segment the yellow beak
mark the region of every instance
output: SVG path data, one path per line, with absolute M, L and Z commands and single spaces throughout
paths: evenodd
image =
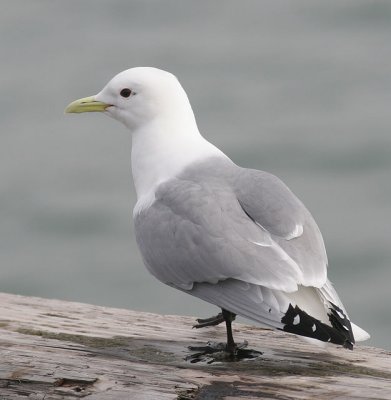
M 102 112 L 106 110 L 106 109 L 112 105 L 95 100 L 94 96 L 90 96 L 76 100 L 70 103 L 65 109 L 65 113 L 72 113 L 95 112 Z

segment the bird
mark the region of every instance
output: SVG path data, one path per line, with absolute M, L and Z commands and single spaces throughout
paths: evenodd
M 233 356 L 240 346 L 235 343 L 232 332 L 232 322 L 238 315 L 272 328 L 305 337 L 316 342 L 332 343 L 352 350 L 355 342 L 369 339 L 369 334 L 352 322 L 336 291 L 327 276 L 328 262 L 323 238 L 314 218 L 294 193 L 277 177 L 267 172 L 239 167 L 225 154 L 200 134 L 188 96 L 174 74 L 154 67 L 135 67 L 121 72 L 112 78 L 98 94 L 71 102 L 65 109 L 66 113 L 101 112 L 119 121 L 127 127 L 132 136 L 131 167 L 137 198 L 133 213 L 136 240 L 145 266 L 152 275 L 165 284 L 217 306 L 222 310 L 217 316 L 197 320 L 195 327 L 201 328 L 225 322 L 227 339 L 223 350 Z

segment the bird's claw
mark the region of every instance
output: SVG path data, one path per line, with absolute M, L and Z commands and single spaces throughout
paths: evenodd
M 216 315 L 215 316 L 203 319 L 199 318 L 200 319 L 196 319 L 197 323 L 198 324 L 192 325 L 194 326 L 192 327 L 197 329 L 206 327 L 219 325 L 225 321 L 223 316 L 222 313 L 220 313 Z
M 191 351 L 195 351 L 196 352 L 184 358 L 191 363 L 196 363 L 203 362 L 207 364 L 211 364 L 215 362 L 233 361 L 237 361 L 256 358 L 262 355 L 263 353 L 255 350 L 247 349 L 248 343 L 249 342 L 245 341 L 244 342 L 236 345 L 234 351 L 228 351 L 226 343 L 213 342 L 209 342 L 204 346 L 190 346 L 187 348 Z

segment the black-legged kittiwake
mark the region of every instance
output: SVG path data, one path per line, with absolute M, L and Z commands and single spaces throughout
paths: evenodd
M 223 312 L 214 318 L 199 320 L 197 327 L 209 326 L 225 321 L 227 328 L 227 350 L 234 354 L 236 347 L 232 335 L 231 322 L 237 314 L 271 327 L 321 341 L 334 343 L 352 349 L 354 342 L 370 338 L 366 332 L 351 322 L 343 305 L 327 276 L 327 258 L 322 236 L 312 216 L 302 203 L 280 179 L 266 172 L 238 167 L 220 150 L 201 136 L 187 95 L 175 76 L 168 72 L 151 67 L 139 67 L 124 71 L 115 76 L 97 95 L 74 101 L 66 109 L 67 113 L 103 112 L 124 124 L 132 134 L 131 164 L 137 199 L 133 214 L 137 242 L 147 269 L 163 283 L 200 298 L 221 308 Z

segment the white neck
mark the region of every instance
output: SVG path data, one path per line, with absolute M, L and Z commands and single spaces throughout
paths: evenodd
M 147 208 L 152 204 L 155 199 L 155 190 L 161 183 L 175 177 L 189 165 L 194 162 L 213 156 L 227 157 L 220 150 L 203 138 L 199 132 L 193 116 L 183 121 L 176 120 L 174 125 L 166 119 L 157 119 L 145 126 L 133 132 L 132 141 L 132 172 L 138 200 L 134 210 L 134 214 L 138 213 L 143 209 Z

